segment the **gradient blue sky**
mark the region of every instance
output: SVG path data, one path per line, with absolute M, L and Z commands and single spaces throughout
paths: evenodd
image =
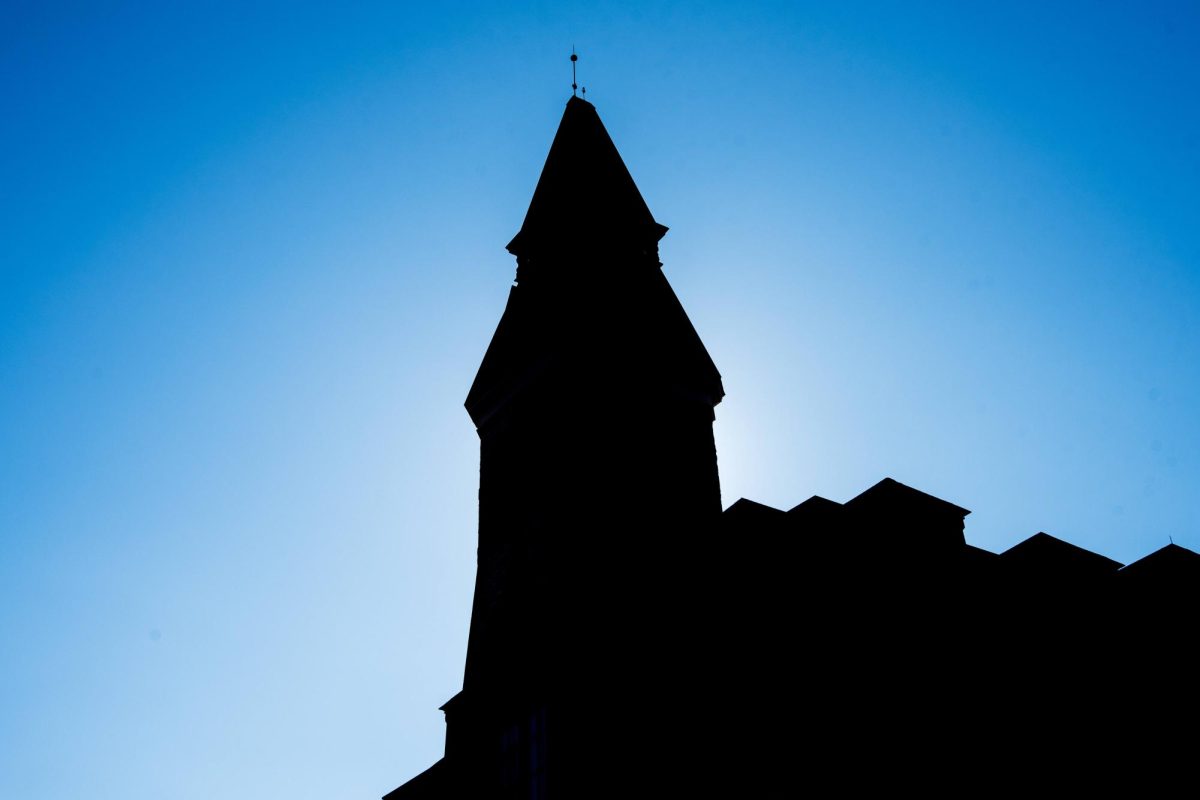
M 459 689 L 474 568 L 477 438 L 461 404 L 502 308 L 515 265 L 503 247 L 519 226 L 569 91 L 569 48 L 580 50 L 581 77 L 656 217 L 671 228 L 661 250 L 667 273 L 726 380 L 716 428 L 725 504 L 744 496 L 786 508 L 816 493 L 843 501 L 887 475 L 969 508 L 967 540 L 1000 551 L 1041 529 L 1125 562 L 1174 541 L 1200 551 L 1200 333 L 1200 13 L 1194 3 L 541 3 L 528 5 L 440 3 L 7 3 L 0 13 L 0 797 L 18 798 L 373 798 L 427 766 L 442 752 L 440 704 Z

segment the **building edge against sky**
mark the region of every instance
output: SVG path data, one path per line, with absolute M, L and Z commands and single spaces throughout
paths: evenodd
M 742 499 L 722 512 L 711 425 L 723 392 L 720 375 L 662 273 L 656 245 L 667 229 L 654 220 L 590 102 L 569 100 L 521 230 L 509 244 L 518 266 L 509 301 L 466 402 L 481 439 L 479 559 L 463 690 L 443 706 L 448 727 L 445 758 L 386 797 L 393 799 L 460 796 L 569 797 L 628 788 L 629 775 L 613 773 L 609 752 L 618 741 L 622 760 L 648 770 L 635 779 L 643 792 L 751 785 L 766 792 L 797 786 L 796 759 L 818 772 L 848 765 L 826 745 L 799 757 L 797 725 L 840 731 L 847 706 L 868 717 L 916 710 L 892 690 L 861 689 L 864 662 L 891 674 L 885 685 L 918 686 L 924 714 L 949 725 L 937 742 L 964 758 L 963 727 L 977 738 L 995 736 L 994 722 L 1020 713 L 1049 720 L 1053 704 L 1075 709 L 1066 729 L 1105 750 L 1137 726 L 1135 710 L 1097 720 L 1082 712 L 1083 696 L 1122 675 L 1144 674 L 1179 656 L 1167 626 L 1146 624 L 1143 613 L 1158 602 L 1195 597 L 1200 555 L 1171 544 L 1126 567 L 1042 532 L 998 555 L 969 545 L 964 536 L 965 509 L 887 478 L 843 504 L 815 496 L 786 512 Z M 959 681 L 1001 681 L 982 721 L 961 718 Z M 727 725 L 749 721 L 765 740 L 714 744 L 696 733 L 715 717 Z M 1112 620 L 1134 621 L 1142 653 L 1115 660 L 1107 650 Z M 665 721 L 646 730 L 607 713 L 632 701 L 655 703 Z M 1049 690 L 1018 668 L 1026 662 L 1076 677 L 1078 687 Z M 738 695 L 759 671 L 770 675 L 775 694 L 750 712 Z M 805 683 L 852 692 L 853 700 L 815 700 Z M 922 760 L 907 743 L 887 758 Z

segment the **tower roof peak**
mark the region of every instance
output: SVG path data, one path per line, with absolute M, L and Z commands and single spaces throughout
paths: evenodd
M 568 101 L 521 229 L 507 246 L 509 252 L 519 256 L 537 250 L 552 250 L 581 239 L 596 243 L 654 245 L 668 229 L 656 222 L 593 105 L 580 97 L 572 96 Z

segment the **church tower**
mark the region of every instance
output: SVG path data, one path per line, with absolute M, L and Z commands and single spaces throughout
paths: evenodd
M 905 786 L 961 791 L 1006 773 L 1013 784 L 1066 785 L 1111 778 L 1110 764 L 1131 754 L 1148 760 L 1137 776 L 1182 774 L 1183 751 L 1152 735 L 1162 707 L 1187 720 L 1200 705 L 1187 686 L 1157 677 L 1188 674 L 1199 666 L 1188 637 L 1200 580 L 1200 555 L 1172 545 L 1128 567 L 1041 533 L 999 555 L 966 544 L 964 508 L 888 478 L 843 503 L 815 496 L 787 511 L 742 499 L 722 513 L 712 422 L 723 393 L 720 376 L 663 274 L 656 247 L 667 229 L 655 221 L 591 104 L 570 99 L 521 229 L 507 247 L 517 257 L 517 280 L 465 403 L 481 442 L 477 575 L 463 689 L 443 706 L 447 724 L 445 756 L 384 800 L 487 798 L 554 800 L 597 797 L 793 797 L 830 784 L 886 793 Z M 1073 742 L 1085 761 L 1066 756 L 1061 742 Z
M 613 717 L 611 703 L 628 704 L 654 682 L 654 670 L 666 670 L 682 585 L 696 542 L 712 530 L 722 510 L 712 423 L 723 392 L 720 375 L 662 271 L 657 244 L 668 229 L 654 219 L 592 104 L 573 96 L 566 107 L 521 229 L 507 246 L 518 262 L 508 302 L 465 402 L 481 442 L 478 564 L 463 691 L 445 706 L 448 727 L 446 759 L 388 797 L 409 797 L 420 783 L 455 781 L 461 790 L 506 797 L 580 796 L 597 788 L 595 759 L 604 757 L 606 739 L 619 736 L 622 748 L 637 747 Z
M 651 575 L 661 558 L 685 546 L 722 509 L 711 422 L 723 392 L 720 376 L 661 270 L 657 245 L 667 229 L 655 221 L 592 104 L 574 97 L 570 98 L 522 227 L 507 247 L 517 258 L 517 275 L 507 305 L 465 403 L 481 438 L 479 557 L 465 687 L 494 673 L 493 649 L 511 664 L 512 625 L 538 624 L 521 611 L 518 619 L 506 619 L 503 606 L 528 591 L 534 604 L 566 602 L 578 614 L 594 603 L 612 606 L 612 585 Z

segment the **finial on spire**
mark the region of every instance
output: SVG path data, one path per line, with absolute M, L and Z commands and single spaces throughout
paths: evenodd
M 576 64 L 578 57 L 575 53 L 575 49 L 572 45 L 572 53 L 570 57 L 570 60 L 572 64 L 572 84 L 573 96 L 577 96 L 577 91 L 578 87 L 576 79 Z

